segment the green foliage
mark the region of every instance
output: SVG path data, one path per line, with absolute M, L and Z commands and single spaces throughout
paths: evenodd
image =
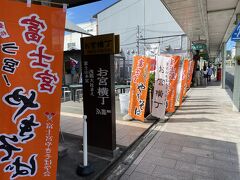
M 237 55 L 233 58 L 237 61 L 240 61 L 240 55 Z
M 149 90 L 153 91 L 155 79 L 155 73 L 150 73 L 149 82 L 148 86 L 148 90 Z

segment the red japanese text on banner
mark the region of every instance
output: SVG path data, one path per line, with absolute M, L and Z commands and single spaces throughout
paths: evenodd
M 1 0 L 0 4 L 1 8 L 0 15 L 0 45 L 1 73 L 0 80 L 1 88 L 0 95 L 1 99 L 0 104 L 0 114 L 4 114 L 4 119 L 1 119 L 0 134 L 0 180 L 21 179 L 52 180 L 56 178 L 58 151 L 58 143 L 60 116 L 61 85 L 62 73 L 63 47 L 65 20 L 66 15 L 61 8 L 57 8 L 35 5 L 32 4 L 30 8 L 24 3 L 7 0 Z M 8 11 L 11 10 L 11 15 Z
M 153 94 L 152 113 L 153 116 L 160 118 L 164 118 L 166 109 L 167 98 L 167 94 L 169 86 L 169 78 L 171 61 L 171 57 L 163 56 L 157 56 L 156 61 L 155 80 L 154 90 Z
M 178 76 L 179 66 L 180 60 L 180 56 L 172 56 L 171 61 L 169 76 L 169 87 L 167 97 L 167 105 L 166 112 L 174 112 L 175 110 L 175 106 L 177 90 Z
M 150 71 L 150 66 L 151 66 L 149 58 L 139 56 L 135 56 L 134 59 L 132 73 L 131 82 L 130 93 L 129 114 L 132 118 L 144 121 L 144 114 L 146 105 L 146 101 L 148 90 L 148 83 Z

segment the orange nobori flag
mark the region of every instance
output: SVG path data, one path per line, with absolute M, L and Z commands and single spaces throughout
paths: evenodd
M 144 57 L 140 56 L 135 56 L 134 58 L 133 65 L 131 83 L 130 93 L 129 114 L 132 118 L 144 121 L 144 115 L 148 90 L 148 83 L 150 71 L 151 62 L 149 58 Z
M 190 88 L 192 79 L 193 73 L 195 63 L 192 59 L 190 62 L 189 60 L 189 66 L 188 77 L 187 88 L 189 89 Z
M 179 102 L 179 106 L 183 105 L 182 104 L 183 97 L 185 97 L 187 90 L 187 81 L 189 62 L 186 58 L 183 63 L 183 71 L 182 75 L 181 88 Z
M 18 179 L 51 180 L 56 179 L 58 152 L 58 143 L 60 119 L 61 88 L 63 53 L 65 18 L 66 14 L 63 9 L 36 5 L 32 4 L 29 8 L 26 3 L 7 0 L 0 0 L 1 9 L 0 14 L 0 57 L 2 62 L 0 80 L 1 88 L 0 95 L 1 99 L 0 104 L 1 123 L 0 130 L 0 180 Z
M 169 80 L 169 86 L 167 98 L 167 106 L 166 111 L 169 112 L 174 112 L 175 110 L 175 105 L 177 92 L 178 76 L 179 67 L 180 61 L 180 56 L 172 56 L 171 61 L 170 71 Z

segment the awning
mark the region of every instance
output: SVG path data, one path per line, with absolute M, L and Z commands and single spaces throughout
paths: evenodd
M 68 4 L 68 8 L 74 7 L 90 3 L 98 1 L 101 1 L 99 0 L 47 0 L 49 1 L 59 3 L 64 3 Z
M 101 0 L 33 0 L 31 1 L 35 4 L 42 4 L 40 3 L 48 4 L 50 6 L 54 6 L 54 7 L 56 6 L 57 7 L 62 4 L 67 4 L 68 6 L 66 7 L 70 8 L 86 4 L 99 1 Z M 26 2 L 26 0 L 17 0 L 19 1 Z
M 209 48 L 209 54 L 212 58 L 216 57 L 218 53 L 222 43 L 227 41 L 231 34 L 235 26 L 234 22 L 236 19 L 236 14 L 240 12 L 240 5 L 239 0 L 161 0 L 189 38 L 193 43 L 206 43 Z

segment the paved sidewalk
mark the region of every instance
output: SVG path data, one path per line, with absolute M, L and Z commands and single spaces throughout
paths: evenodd
M 189 91 L 187 99 L 182 106 L 163 127 L 140 155 L 129 168 L 121 178 L 123 180 L 127 179 L 140 180 L 166 179 L 173 180 L 240 180 L 240 168 L 239 164 L 240 146 L 240 113 L 234 112 L 232 110 L 231 100 L 226 91 L 217 86 L 210 86 L 206 87 L 194 88 Z
M 147 123 L 145 123 L 135 120 L 130 121 L 122 120 L 123 116 L 120 112 L 120 106 L 119 101 L 116 97 L 116 142 L 118 146 L 124 147 L 128 147 L 151 126 L 154 121 L 150 121 Z M 82 101 L 78 102 L 74 102 L 71 101 L 62 103 L 61 108 L 61 130 L 66 133 L 71 134 L 82 137 L 83 133 L 83 122 L 82 118 L 83 114 L 83 103 Z

